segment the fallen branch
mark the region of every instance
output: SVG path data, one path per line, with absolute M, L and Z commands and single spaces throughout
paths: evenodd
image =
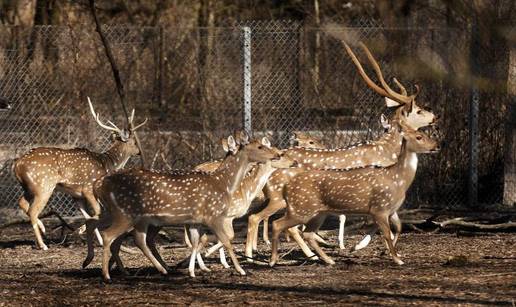
M 509 221 L 504 223 L 488 224 L 468 221 L 464 221 L 465 217 L 459 217 L 446 220 L 439 222 L 433 220 L 433 216 L 427 219 L 409 220 L 403 219 L 403 226 L 404 226 L 420 231 L 424 229 L 431 229 L 432 232 L 436 232 L 440 230 L 453 226 L 460 228 L 465 228 L 469 230 L 495 231 L 500 230 L 516 230 L 516 222 Z

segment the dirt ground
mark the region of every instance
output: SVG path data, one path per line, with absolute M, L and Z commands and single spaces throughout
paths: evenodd
M 184 264 L 177 265 L 189 252 L 180 239 L 182 232 L 181 228 L 169 229 L 169 233 L 181 243 L 173 243 L 162 238 L 160 250 L 166 262 L 175 267 L 167 276 L 161 276 L 141 253 L 131 254 L 123 253 L 122 257 L 131 274 L 126 278 L 115 271 L 112 275 L 114 284 L 105 284 L 101 281 L 100 260 L 101 250 L 97 248 L 95 261 L 86 270 L 80 267 L 86 253 L 85 245 L 77 234 L 69 235 L 64 242 L 58 242 L 59 232 L 55 231 L 46 240 L 51 242 L 49 251 L 34 249 L 32 228 L 28 225 L 17 225 L 0 230 L 0 306 L 27 305 L 158 305 L 178 304 L 209 305 L 215 304 L 238 305 L 246 304 L 269 305 L 310 305 L 321 304 L 344 305 L 396 305 L 419 304 L 427 306 L 436 305 L 488 305 L 497 304 L 514 306 L 516 298 L 516 235 L 509 233 L 462 235 L 451 233 L 440 234 L 404 233 L 399 240 L 399 250 L 406 265 L 396 266 L 385 253 L 384 243 L 376 236 L 369 247 L 354 253 L 331 246 L 324 248 L 336 261 L 336 265 L 330 266 L 306 259 L 292 243 L 281 242 L 281 252 L 286 254 L 276 267 L 271 268 L 265 263 L 250 264 L 240 257 L 247 276 L 237 275 L 233 269 L 224 269 L 218 262 L 218 256 L 208 257 L 207 264 L 213 271 L 208 273 L 197 270 L 197 278 L 190 278 Z M 350 247 L 362 238 L 359 233 L 346 236 L 346 245 Z M 261 242 L 259 256 L 263 260 L 268 260 L 269 248 Z M 236 251 L 243 252 L 242 233 L 235 241 Z M 329 232 L 326 236 L 331 244 L 335 244 L 335 235 Z

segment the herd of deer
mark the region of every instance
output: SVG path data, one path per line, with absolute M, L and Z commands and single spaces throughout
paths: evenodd
M 167 172 L 139 169 L 122 169 L 130 157 L 140 153 L 136 144 L 135 131 L 144 124 L 133 126 L 134 109 L 126 129 L 121 129 L 111 122 L 103 123 L 88 98 L 89 106 L 95 120 L 100 126 L 113 132 L 113 146 L 102 154 L 84 149 L 35 148 L 15 161 L 12 170 L 25 191 L 18 204 L 29 215 L 39 248 L 47 249 L 42 237 L 46 229 L 38 217 L 56 188 L 82 201 L 81 211 L 85 217 L 88 251 L 83 267 L 87 266 L 94 257 L 93 241 L 96 234 L 103 247 L 102 273 L 105 280 L 110 281 L 110 269 L 114 262 L 122 272 L 126 272 L 119 256 L 120 247 L 127 235 L 132 235 L 136 245 L 161 273 L 166 274 L 169 269 L 159 254 L 155 244 L 155 238 L 162 227 L 170 225 L 185 225 L 185 239 L 191 250 L 189 273 L 193 278 L 196 262 L 203 271 L 208 271 L 200 253 L 208 238 L 202 231 L 201 225 L 207 226 L 219 241 L 206 252 L 220 251 L 220 262 L 227 268 L 224 250 L 228 253 L 237 272 L 246 275 L 236 256 L 232 243 L 234 235 L 232 221 L 246 215 L 254 199 L 268 200 L 268 204 L 261 212 L 249 216 L 245 255 L 250 262 L 258 242 L 258 229 L 260 222 L 264 221 L 263 239 L 269 244 L 267 227 L 269 217 L 282 209 L 286 209 L 284 216 L 272 223 L 272 253 L 269 265 L 273 266 L 278 260 L 279 235 L 286 230 L 308 257 L 319 258 L 329 264 L 335 263 L 318 245 L 324 240 L 316 234 L 328 215 L 340 215 L 339 244 L 343 249 L 345 214 L 370 215 L 380 230 L 394 263 L 403 264 L 395 246 L 401 230 L 401 223 L 397 213 L 415 176 L 418 162 L 417 154 L 439 151 L 438 143 L 417 129 L 435 124 L 437 118 L 433 113 L 418 106 L 415 100 L 419 90 L 410 96 L 402 84 L 394 79 L 399 92 L 392 89 L 384 79 L 380 67 L 366 46 L 360 44 L 377 76 L 380 86 L 370 79 L 350 47 L 344 42 L 344 47 L 368 86 L 385 99 L 387 107 L 396 109 L 390 120 L 382 115 L 381 122 L 386 132 L 376 140 L 345 148 L 328 149 L 318 141 L 300 133 L 293 135 L 298 146 L 282 150 L 273 147 L 266 137 L 253 141 L 243 133 L 223 139 L 223 147 L 227 154 L 224 159 L 201 164 L 195 170 Z M 375 229 L 353 248 L 364 248 L 369 242 Z M 94 214 L 89 216 L 85 202 Z M 299 225 L 305 227 L 301 233 Z

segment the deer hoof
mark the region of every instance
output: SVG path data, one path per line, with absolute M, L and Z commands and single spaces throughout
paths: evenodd
M 103 281 L 105 284 L 112 284 L 113 282 L 111 278 L 104 278 Z
M 325 259 L 325 263 L 328 265 L 335 265 L 335 261 L 331 259 Z
M 396 259 L 395 257 L 394 262 L 399 265 L 403 265 L 404 263 L 401 259 L 397 258 Z

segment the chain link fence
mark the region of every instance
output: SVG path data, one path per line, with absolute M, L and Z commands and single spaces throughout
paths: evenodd
M 390 29 L 368 22 L 349 27 L 335 26 L 312 28 L 290 21 L 254 21 L 228 25 L 223 27 L 167 30 L 159 27 L 106 26 L 104 30 L 118 64 L 130 106 L 135 108 L 137 119 L 150 118 L 149 122 L 140 133 L 149 167 L 157 169 L 189 168 L 201 162 L 222 156 L 219 139 L 245 127 L 243 123 L 246 117 L 255 135 L 270 134 L 275 146 L 288 147 L 291 131 L 304 131 L 323 140 L 328 147 L 335 148 L 378 137 L 382 131 L 379 120 L 381 113 L 389 113 L 382 98 L 366 86 L 340 43 L 344 39 L 353 44 L 364 40 L 379 62 L 388 81 L 396 77 L 411 90 L 416 83 L 423 89 L 417 99 L 420 106 L 431 109 L 440 116 L 439 131 L 433 131 L 445 144 L 442 151 L 435 155 L 421 155 L 421 164 L 408 200 L 408 206 L 461 207 L 468 205 L 470 142 L 470 88 L 468 84 L 470 35 L 467 31 L 447 28 L 433 29 Z M 48 26 L 30 28 L 0 27 L 0 97 L 9 101 L 13 108 L 0 113 L 0 195 L 3 207 L 16 208 L 21 189 L 11 173 L 12 160 L 36 146 L 85 147 L 98 152 L 110 147 L 109 133 L 97 127 L 87 109 L 86 96 L 91 98 L 102 117 L 122 125 L 124 121 L 112 75 L 97 33 L 90 29 Z M 490 204 L 503 202 L 504 188 L 504 125 L 509 96 L 493 88 L 480 88 L 479 144 L 473 146 L 478 152 L 478 202 Z M 64 215 L 76 214 L 76 206 L 71 198 L 56 192 L 49 206 Z M 366 59 L 360 56 L 369 75 L 374 78 Z M 486 60 L 494 54 L 488 50 L 481 54 Z M 507 46 L 500 46 L 499 53 L 507 52 Z M 131 159 L 129 166 L 139 162 Z M 490 77 L 497 77 L 497 70 Z

